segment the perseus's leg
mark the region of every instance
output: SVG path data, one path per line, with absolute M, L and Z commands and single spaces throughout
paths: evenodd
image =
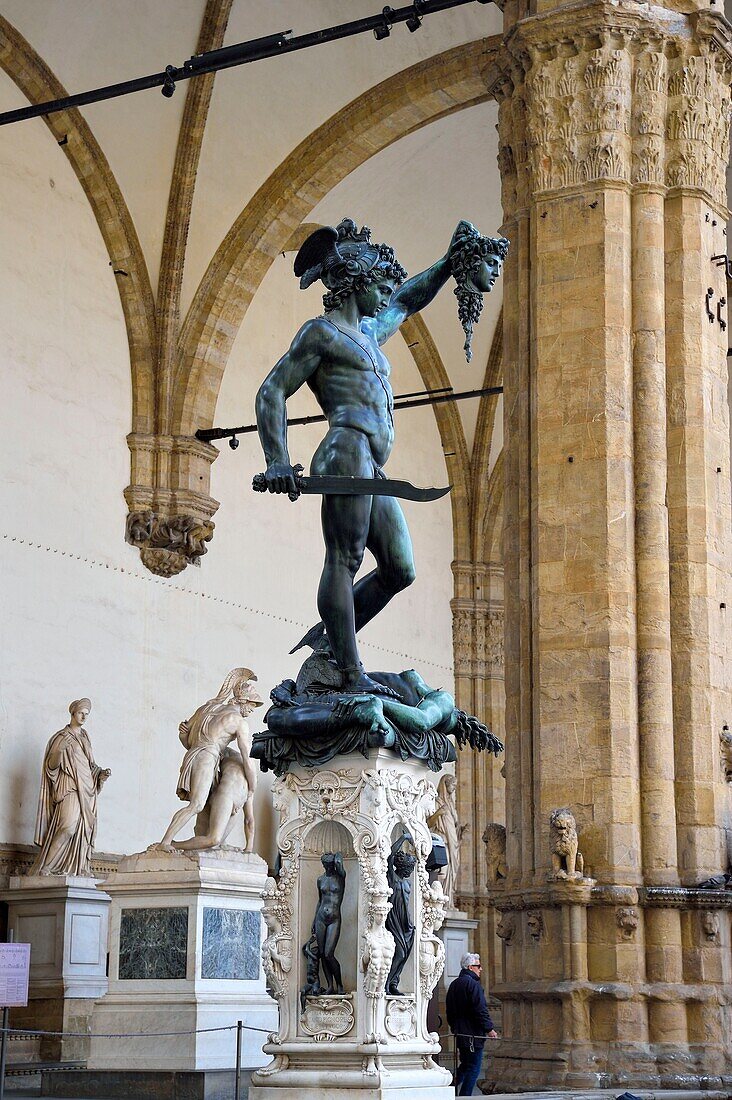
M 327 495 L 323 497 L 321 515 L 325 549 L 325 561 L 318 592 L 318 607 L 337 665 L 345 672 L 347 681 L 357 679 L 360 662 L 356 643 L 353 594 L 353 581 L 362 561 L 369 529 L 372 498 L 368 496 L 349 496 Z M 312 467 L 313 473 L 358 476 L 370 476 L 373 466 L 368 439 L 363 433 L 349 428 L 335 428 L 330 431 L 314 456 Z
M 317 604 L 336 662 L 341 669 L 356 669 L 360 662 L 356 641 L 354 607 L 353 580 L 361 564 L 367 537 L 371 497 L 324 496 L 322 508 L 322 524 L 326 549 L 325 562 L 318 591 Z
M 397 500 L 390 497 L 373 497 L 370 526 L 366 545 L 376 558 L 377 568 L 355 585 L 353 593 L 356 632 L 380 612 L 397 593 L 410 585 L 415 580 L 415 572 L 411 539 L 403 512 Z

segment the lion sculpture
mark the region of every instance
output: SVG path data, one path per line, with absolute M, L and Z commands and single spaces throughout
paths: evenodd
M 550 815 L 549 821 L 551 836 L 552 879 L 577 879 L 583 877 L 584 867 L 584 859 L 578 848 L 578 837 L 575 817 L 569 808 L 565 807 L 554 810 Z

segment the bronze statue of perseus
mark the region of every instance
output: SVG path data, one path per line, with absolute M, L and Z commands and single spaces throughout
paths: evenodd
M 488 292 L 497 280 L 509 246 L 506 238 L 483 238 L 470 223 L 460 221 L 446 254 L 427 269 L 409 279 L 389 245 L 371 243 L 370 231 L 345 218 L 337 227 L 319 228 L 306 239 L 296 256 L 294 270 L 303 290 L 320 278 L 326 288 L 323 315 L 307 321 L 263 383 L 256 397 L 257 426 L 267 465 L 261 484 L 271 492 L 298 497 L 298 467 L 293 467 L 287 447 L 286 400 L 307 383 L 330 425 L 312 460 L 310 483 L 323 476 L 322 524 L 326 554 L 316 602 L 322 619 L 301 641 L 319 652 L 332 666 L 331 688 L 343 692 L 389 694 L 389 689 L 364 674 L 355 635 L 401 590 L 413 582 L 415 574 L 411 541 L 401 508 L 382 473 L 394 443 L 393 399 L 389 363 L 381 348 L 407 318 L 426 307 L 454 273 L 458 298 Z M 376 558 L 376 568 L 353 585 L 367 547 Z M 333 478 L 359 478 L 358 484 L 345 481 L 335 488 Z

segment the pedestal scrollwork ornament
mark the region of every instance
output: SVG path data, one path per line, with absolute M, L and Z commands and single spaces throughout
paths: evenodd
M 279 879 L 268 878 L 263 893 L 262 914 L 269 932 L 262 945 L 262 963 L 269 991 L 278 1004 L 279 1014 L 279 1033 L 269 1035 L 269 1043 L 278 1043 L 289 1033 L 289 986 L 293 960 L 292 906 L 287 899 L 293 886 L 296 875 L 296 865 L 291 863 L 282 867 Z
M 306 999 L 305 1009 L 301 1017 L 300 1026 L 304 1034 L 312 1036 L 317 1042 L 331 1042 L 348 1034 L 353 1028 L 355 1019 L 352 995 L 323 995 Z
M 415 1036 L 416 1032 L 416 1012 L 414 998 L 409 996 L 396 996 L 387 998 L 387 1004 L 385 1020 L 385 1026 L 388 1034 L 399 1041 L 404 1042 Z
M 419 978 L 422 997 L 421 1032 L 423 1038 L 427 1040 L 437 1038 L 429 1030 L 427 1024 L 427 1007 L 443 971 L 445 963 L 445 946 L 435 933 L 443 926 L 446 915 L 448 900 L 444 893 L 440 881 L 430 885 L 428 875 L 420 869 L 419 882 L 422 899 L 422 925 L 419 941 Z

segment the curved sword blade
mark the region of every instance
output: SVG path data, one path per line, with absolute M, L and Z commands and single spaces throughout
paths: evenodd
M 365 478 L 331 475 L 300 476 L 297 483 L 301 493 L 320 495 L 356 495 L 389 496 L 419 502 L 428 502 L 440 499 L 450 492 L 452 486 L 437 488 L 418 488 L 407 481 L 381 478 Z

